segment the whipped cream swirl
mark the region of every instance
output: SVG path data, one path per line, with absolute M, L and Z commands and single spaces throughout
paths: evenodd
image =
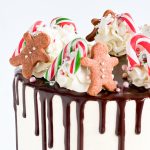
M 37 32 L 43 32 L 49 35 L 50 37 L 50 44 L 46 50 L 50 57 L 50 62 L 46 63 L 41 62 L 36 64 L 33 71 L 33 75 L 39 78 L 43 77 L 43 76 L 46 71 L 50 66 L 54 59 L 58 56 L 61 51 L 65 46 L 67 44 L 72 40 L 78 36 L 75 32 L 73 26 L 69 25 L 64 25 L 66 26 L 61 27 L 57 25 L 53 26 L 49 26 L 51 27 L 45 26 L 46 27 L 40 26 L 37 28 Z
M 128 71 L 128 80 L 133 84 L 138 87 L 146 87 L 144 88 L 149 89 L 150 87 L 150 77 L 148 73 L 148 68 L 145 67 L 145 66 L 141 66 L 139 67 L 135 67 L 130 71 Z
M 61 86 L 59 87 L 64 87 L 70 90 L 73 90 L 77 92 L 87 92 L 89 85 L 91 81 L 90 82 L 90 77 L 89 75 L 90 73 L 88 69 L 86 68 L 82 68 L 84 67 L 80 66 L 76 74 L 71 74 L 69 69 L 70 67 L 70 65 L 71 61 L 65 61 L 61 66 L 57 73 L 56 78 L 55 76 L 55 81 Z
M 130 29 L 126 22 L 124 22 L 120 21 L 117 17 L 113 18 L 114 17 L 110 14 L 107 16 L 102 18 L 99 24 L 94 27 L 97 28 L 98 28 L 98 32 L 96 36 L 95 37 L 95 41 L 97 42 L 102 41 L 107 43 L 109 49 L 109 53 L 112 55 L 117 56 L 121 56 L 125 54 L 126 52 L 126 42 L 130 39 L 133 34 L 133 33 Z
M 146 24 L 141 27 L 140 28 L 141 33 L 145 35 L 146 36 L 150 37 L 150 25 Z

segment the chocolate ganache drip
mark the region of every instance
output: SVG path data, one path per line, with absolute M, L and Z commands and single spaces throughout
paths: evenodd
M 99 125 L 99 130 L 101 134 L 105 133 L 105 128 L 106 114 L 106 108 L 107 100 L 103 101 L 98 101 L 99 103 L 99 105 L 100 109 L 99 107 L 100 112 L 100 116 Z
M 18 138 L 17 115 L 17 107 L 19 104 L 19 91 L 18 87 L 19 81 L 22 82 L 23 108 L 23 117 L 29 117 L 26 114 L 26 100 L 25 95 L 26 95 L 25 91 L 27 86 L 32 87 L 34 91 L 34 108 L 35 115 L 34 113 L 35 119 L 35 135 L 37 136 L 42 135 L 42 150 L 47 150 L 47 147 L 52 148 L 54 143 L 53 134 L 54 136 L 53 129 L 53 96 L 58 95 L 61 97 L 63 109 L 63 125 L 65 130 L 64 137 L 64 142 L 65 150 L 70 150 L 70 107 L 71 102 L 76 102 L 77 129 L 77 150 L 84 150 L 84 126 L 83 122 L 84 118 L 84 109 L 87 101 L 97 101 L 99 104 L 99 115 L 100 113 L 99 130 L 101 134 L 105 133 L 105 125 L 107 105 L 110 101 L 116 101 L 118 108 L 116 118 L 116 133 L 118 137 L 118 150 L 125 150 L 125 107 L 128 100 L 135 100 L 136 104 L 136 113 L 135 120 L 136 118 L 135 131 L 139 135 L 141 131 L 141 122 L 142 112 L 144 104 L 144 99 L 150 97 L 150 91 L 143 88 L 138 88 L 132 85 L 128 88 L 125 88 L 122 86 L 123 80 L 121 77 L 122 73 L 121 68 L 122 64 L 126 64 L 126 58 L 121 56 L 120 61 L 121 63 L 115 68 L 114 73 L 118 75 L 114 77 L 119 83 L 118 87 L 122 90 L 118 93 L 116 92 L 112 93 L 107 91 L 102 91 L 98 96 L 94 97 L 87 95 L 87 93 L 80 93 L 73 91 L 68 90 L 64 88 L 60 88 L 56 82 L 53 86 L 50 86 L 48 82 L 44 79 L 38 79 L 32 83 L 28 80 L 24 78 L 21 73 L 16 73 L 13 83 L 13 91 L 14 105 L 16 125 L 16 149 L 18 150 Z M 39 123 L 41 123 L 42 129 L 41 133 L 39 130 Z M 41 105 L 41 110 L 38 110 L 38 105 Z M 39 111 L 41 111 L 41 116 L 39 119 Z M 48 127 L 46 126 L 48 121 Z M 39 94 L 39 99 L 38 97 Z

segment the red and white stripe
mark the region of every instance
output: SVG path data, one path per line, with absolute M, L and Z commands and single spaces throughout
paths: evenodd
M 23 37 L 20 41 L 18 46 L 15 50 L 12 57 L 17 56 L 20 54 L 22 46 L 23 46 L 24 41 Z
M 59 68 L 63 63 L 63 61 L 68 61 L 68 58 L 71 59 L 71 64 L 70 65 L 69 67 L 70 73 L 75 73 L 75 68 L 76 70 L 78 69 L 76 65 L 76 60 L 77 62 L 80 58 L 80 57 L 83 57 L 87 56 L 88 50 L 88 46 L 85 40 L 81 38 L 77 38 L 67 44 L 61 52 L 55 59 L 52 63 L 50 67 L 47 71 L 44 76 L 45 79 L 49 81 L 53 79 L 53 78 L 57 72 Z M 81 54 L 79 55 L 81 56 L 77 58 L 77 55 L 75 55 L 72 59 L 71 56 L 72 51 L 73 52 L 77 52 L 75 53 L 77 54 L 78 51 Z
M 136 33 L 136 28 L 133 20 L 130 14 L 128 13 L 124 13 L 120 15 L 119 18 L 121 21 L 125 21 L 131 30 L 132 32 Z
M 29 29 L 28 31 L 31 33 L 32 33 L 36 32 L 39 26 L 45 27 L 46 26 L 44 22 L 42 21 L 36 21 Z
M 147 37 L 141 34 L 135 34 L 127 44 L 127 50 L 126 50 L 129 63 L 130 66 L 132 67 L 136 66 L 140 66 L 141 64 L 141 63 L 138 57 L 138 54 L 137 47 L 138 49 L 142 47 L 144 50 L 143 52 L 146 54 L 147 58 L 147 63 L 149 71 L 150 74 L 150 38 Z

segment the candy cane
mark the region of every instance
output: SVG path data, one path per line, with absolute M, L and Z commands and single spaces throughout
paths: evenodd
M 67 44 L 63 50 L 61 52 L 58 57 L 55 58 L 55 59 L 51 65 L 51 66 L 47 71 L 44 76 L 44 78 L 48 80 L 49 82 L 54 77 L 57 72 L 59 68 L 63 63 L 63 61 L 67 61 L 67 58 L 70 58 L 70 56 L 72 52 L 76 52 L 76 53 L 75 57 L 71 60 L 71 64 L 69 69 L 70 71 L 70 73 L 76 73 L 78 70 L 80 65 L 80 61 L 81 57 L 83 57 L 87 56 L 88 48 L 88 46 L 85 40 L 80 38 L 77 38 Z
M 76 25 L 75 24 L 71 19 L 63 17 L 57 17 L 53 19 L 50 24 L 51 26 L 58 25 L 62 27 L 64 27 L 66 25 L 72 25 L 74 27 L 74 31 L 77 32 Z
M 41 21 L 36 21 L 29 29 L 28 31 L 31 33 L 32 33 L 36 32 L 38 27 L 41 26 L 43 26 L 44 28 L 45 24 Z M 22 38 L 19 43 L 17 48 L 15 50 L 12 57 L 14 56 L 18 56 L 20 54 L 21 50 L 25 44 L 25 42 L 23 38 Z
M 29 32 L 32 33 L 36 32 L 39 26 L 45 27 L 46 26 L 44 22 L 42 21 L 37 21 L 29 28 Z
M 128 13 L 124 13 L 122 14 L 117 18 L 121 20 L 121 21 L 125 21 L 129 27 L 132 31 L 134 33 L 136 33 L 136 28 L 134 24 L 134 22 L 130 14 Z
M 127 56 L 129 63 L 130 66 L 132 67 L 136 66 L 140 66 L 141 65 L 140 61 L 138 57 L 138 53 L 137 48 L 139 48 L 140 45 L 143 49 L 144 47 L 144 51 L 142 51 L 146 54 L 147 58 L 147 62 L 149 73 L 150 75 L 150 38 L 147 37 L 141 34 L 136 34 L 136 36 L 135 34 L 127 44 Z
M 83 57 L 87 56 L 87 54 L 88 47 L 84 47 L 86 46 L 82 43 L 84 42 L 78 41 L 77 45 L 76 43 L 76 48 L 77 52 L 76 56 L 71 62 L 70 69 L 70 73 L 76 73 L 80 65 L 80 61 L 81 57 Z M 87 50 L 85 50 L 86 48 Z

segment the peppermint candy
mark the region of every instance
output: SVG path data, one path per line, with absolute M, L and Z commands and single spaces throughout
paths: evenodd
M 150 76 L 150 38 L 147 37 L 141 34 L 135 34 L 127 44 L 127 55 L 128 61 L 130 66 L 133 67 L 142 65 L 140 60 L 139 57 L 140 52 L 142 51 L 143 54 L 145 54 L 147 62 L 147 63 L 149 74 Z
M 118 20 L 119 18 L 122 22 L 126 22 L 129 27 L 133 33 L 136 33 L 136 28 L 133 20 L 130 14 L 128 13 L 125 13 L 121 14 L 119 17 L 118 15 Z
M 80 59 L 83 57 L 87 56 L 88 50 L 88 46 L 85 40 L 81 38 L 77 38 L 72 41 L 68 43 L 58 56 L 58 58 L 57 56 L 51 65 L 51 67 L 47 71 L 44 76 L 45 79 L 49 81 L 53 79 L 53 78 L 56 74 L 59 68 L 63 63 L 65 61 L 71 60 L 71 63 L 69 67 L 70 67 L 69 69 L 71 74 L 73 74 L 77 72 L 80 66 Z M 75 57 L 71 58 L 71 54 L 74 52 L 76 53 Z
M 29 28 L 28 32 L 32 33 L 36 32 L 39 26 L 43 26 L 44 28 L 45 24 L 41 21 L 37 21 Z M 21 50 L 25 45 L 26 44 L 24 40 L 24 38 L 22 38 L 19 43 L 18 46 L 15 50 L 12 57 L 14 56 L 18 56 L 20 54 Z
M 71 19 L 63 17 L 57 17 L 53 19 L 50 24 L 51 26 L 58 25 L 61 27 L 64 27 L 66 25 L 72 25 L 74 27 L 74 31 L 77 32 L 76 25 L 75 24 Z

